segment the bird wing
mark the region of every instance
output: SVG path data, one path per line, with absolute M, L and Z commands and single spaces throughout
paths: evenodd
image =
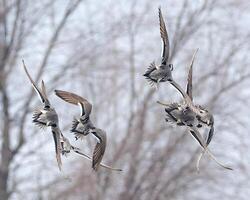
M 159 17 L 160 29 L 160 33 L 162 40 L 162 45 L 163 43 L 162 48 L 162 64 L 166 65 L 169 58 L 169 52 L 170 52 L 169 50 L 170 48 L 168 35 L 165 24 L 162 14 L 160 6 L 159 8 Z
M 193 128 L 189 128 L 189 131 L 193 137 L 197 140 L 202 148 L 204 149 L 208 148 L 205 146 L 207 146 L 203 138 L 198 130 L 192 127 Z
M 188 75 L 187 84 L 186 92 L 188 96 L 189 96 L 192 101 L 193 101 L 192 90 L 192 77 L 193 65 L 196 54 L 198 50 L 198 48 L 194 53 L 192 57 L 191 63 L 190 63 Z
M 95 147 L 92 158 L 92 168 L 96 171 L 97 171 L 102 159 L 105 152 L 106 144 L 106 133 L 102 131 L 103 132 L 98 131 L 94 131 L 93 133 L 94 135 L 98 140 L 98 141 Z
M 206 144 L 209 145 L 211 141 L 214 134 L 214 126 L 212 125 L 209 131 L 207 139 Z
M 32 85 L 34 89 L 38 95 L 42 103 L 45 104 L 46 100 L 46 99 L 43 95 L 42 93 L 36 85 L 35 83 L 28 72 L 28 71 L 24 62 L 24 60 L 22 60 L 23 64 L 23 66 L 24 70 Z
M 41 86 L 41 90 L 42 88 L 41 92 L 44 98 L 44 100 L 45 102 L 44 101 L 45 106 L 50 106 L 50 103 L 47 96 L 46 89 L 45 85 L 43 80 L 42 79 Z
M 59 132 L 57 128 L 53 128 L 55 129 L 52 129 L 53 137 L 55 145 L 55 149 L 57 162 L 59 170 L 61 171 L 62 164 L 61 157 L 61 151 L 60 136 L 60 130 Z
M 62 99 L 67 102 L 75 105 L 79 105 L 81 110 L 81 116 L 85 115 L 86 116 L 88 117 L 90 114 L 92 109 L 92 105 L 88 102 L 88 100 L 80 96 L 73 93 L 72 93 L 65 91 L 59 90 L 55 90 L 55 94 Z
M 197 114 L 198 112 L 199 114 L 200 109 L 199 109 L 195 106 L 190 98 L 178 83 L 173 80 L 169 82 L 171 83 L 170 84 L 174 86 L 181 94 L 183 97 L 186 104 L 189 108 L 192 111 Z

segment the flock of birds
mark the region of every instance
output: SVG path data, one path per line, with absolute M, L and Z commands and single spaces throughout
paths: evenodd
M 162 14 L 160 7 L 159 10 L 160 33 L 163 45 L 161 58 L 161 64 L 157 66 L 154 62 L 150 64 L 144 75 L 151 85 L 156 87 L 158 90 L 160 82 L 169 82 L 175 88 L 179 91 L 183 98 L 183 99 L 180 103 L 176 102 L 172 103 L 163 103 L 159 101 L 156 102 L 165 107 L 166 116 L 165 121 L 178 126 L 185 126 L 191 134 L 199 144 L 203 150 L 198 158 L 196 166 L 199 172 L 199 164 L 201 159 L 203 155 L 207 152 L 210 157 L 218 164 L 224 168 L 232 171 L 232 168 L 220 163 L 210 151 L 208 147 L 213 137 L 214 131 L 214 119 L 212 114 L 207 110 L 203 107 L 199 105 L 195 105 L 193 102 L 192 87 L 192 77 L 193 65 L 196 54 L 198 49 L 194 52 L 189 68 L 187 83 L 186 92 L 184 91 L 178 83 L 174 81 L 173 76 L 172 78 L 173 64 L 169 63 L 170 48 L 168 35 L 165 23 Z M 200 132 L 204 127 L 209 128 L 209 132 L 206 141 L 205 141 Z
M 59 90 L 55 90 L 55 94 L 62 99 L 70 104 L 79 105 L 81 112 L 79 119 L 75 119 L 73 120 L 71 132 L 75 134 L 76 139 L 92 134 L 97 140 L 96 146 L 95 146 L 92 158 L 84 153 L 78 148 L 70 144 L 69 140 L 64 136 L 59 126 L 58 115 L 56 111 L 52 106 L 47 96 L 45 85 L 42 79 L 41 86 L 40 90 L 31 77 L 23 60 L 23 66 L 24 70 L 30 81 L 34 89 L 38 95 L 43 106 L 42 108 L 37 108 L 33 113 L 33 123 L 41 128 L 50 127 L 52 132 L 55 146 L 56 158 L 59 169 L 61 172 L 62 166 L 61 155 L 66 155 L 72 151 L 85 158 L 92 161 L 92 167 L 96 172 L 100 166 L 110 170 L 119 171 L 123 171 L 120 169 L 114 168 L 107 165 L 101 163 L 106 147 L 106 132 L 94 126 L 90 119 L 91 109 L 92 111 L 92 105 L 85 99 L 73 93 L 65 91 Z
M 203 150 L 198 158 L 196 167 L 199 171 L 199 164 L 202 157 L 206 152 L 218 164 L 224 168 L 230 170 L 233 168 L 226 166 L 218 161 L 208 148 L 208 146 L 213 138 L 214 128 L 214 119 L 212 114 L 202 106 L 193 104 L 192 87 L 192 70 L 195 57 L 197 50 L 195 51 L 190 64 L 186 92 L 182 89 L 178 83 L 174 81 L 172 76 L 173 66 L 169 61 L 170 48 L 168 35 L 165 23 L 162 14 L 160 7 L 159 10 L 160 33 L 163 44 L 161 65 L 156 65 L 154 62 L 150 64 L 144 75 L 151 85 L 155 85 L 158 90 L 160 82 L 168 82 L 179 91 L 183 98 L 181 102 L 168 103 L 156 102 L 165 107 L 166 116 L 165 121 L 180 126 L 185 126 L 199 144 Z M 70 92 L 59 90 L 55 90 L 55 94 L 60 98 L 66 102 L 80 107 L 80 117 L 73 120 L 72 125 L 71 132 L 74 133 L 76 140 L 81 139 L 88 135 L 92 135 L 96 138 L 97 142 L 93 152 L 92 158 L 84 153 L 78 148 L 70 144 L 69 140 L 65 137 L 60 129 L 57 112 L 52 106 L 47 96 L 44 81 L 41 82 L 41 89 L 37 86 L 31 77 L 23 60 L 23 68 L 31 83 L 34 89 L 38 95 L 43 106 L 42 108 L 36 109 L 33 113 L 33 123 L 40 128 L 50 127 L 53 136 L 57 163 L 60 171 L 62 167 L 61 155 L 66 155 L 72 151 L 81 156 L 91 161 L 93 170 L 97 171 L 99 167 L 102 167 L 111 170 L 118 171 L 122 171 L 122 169 L 114 168 L 101 162 L 105 152 L 107 139 L 105 131 L 95 126 L 91 121 L 90 116 L 92 109 L 91 103 L 86 99 L 76 94 Z M 205 127 L 209 128 L 209 132 L 206 141 L 199 132 Z

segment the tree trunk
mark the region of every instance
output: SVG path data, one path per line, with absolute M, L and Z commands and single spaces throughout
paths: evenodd
M 0 89 L 2 97 L 3 118 L 2 137 L 1 154 L 0 173 L 0 199 L 6 200 L 9 196 L 8 187 L 9 167 L 12 158 L 12 154 L 10 149 L 9 130 L 9 125 L 10 121 L 9 114 L 9 101 L 8 96 L 2 80 L 2 83 L 0 83 Z

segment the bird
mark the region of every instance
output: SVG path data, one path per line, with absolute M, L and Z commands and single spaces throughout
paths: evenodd
M 55 94 L 62 99 L 67 102 L 75 105 L 79 105 L 81 111 L 80 118 L 78 119 L 74 119 L 72 123 L 71 133 L 72 131 L 75 135 L 76 140 L 83 137 L 84 136 L 88 135 L 90 130 L 94 128 L 94 126 L 91 120 L 90 121 L 90 116 L 92 109 L 92 105 L 89 101 L 84 98 L 73 93 L 68 92 L 60 90 L 55 90 Z
M 43 108 L 36 109 L 33 114 L 33 123 L 37 126 L 41 128 L 51 127 L 52 132 L 55 145 L 55 149 L 57 162 L 59 170 L 62 171 L 62 166 L 61 155 L 66 156 L 72 151 L 81 156 L 93 162 L 93 167 L 96 171 L 99 166 L 107 169 L 117 171 L 122 171 L 122 169 L 114 168 L 110 166 L 101 163 L 102 158 L 104 154 L 106 146 L 106 133 L 100 129 L 95 128 L 95 129 L 91 134 L 95 135 L 98 141 L 93 154 L 93 160 L 87 155 L 83 153 L 78 147 L 73 146 L 67 138 L 63 134 L 59 126 L 59 122 L 57 113 L 55 109 L 51 105 L 47 96 L 45 85 L 42 79 L 41 85 L 41 89 L 39 89 L 31 77 L 23 60 L 23 66 L 24 70 L 30 81 L 34 89 L 37 93 L 40 99 L 43 104 Z M 92 106 L 86 103 L 84 111 L 86 116 L 90 114 Z M 82 113 L 82 120 L 87 119 L 89 117 L 84 118 Z M 83 108 L 82 111 L 83 113 Z M 92 127 L 93 129 L 93 124 Z
M 192 70 L 195 57 L 197 53 L 198 49 L 197 48 L 192 57 L 191 64 L 190 62 L 188 77 L 187 81 L 186 92 L 182 89 L 178 83 L 173 80 L 170 83 L 179 91 L 183 98 L 183 101 L 179 104 L 175 104 L 171 105 L 169 104 L 165 104 L 167 109 L 166 112 L 170 112 L 177 111 L 176 115 L 178 115 L 178 110 L 180 110 L 179 115 L 183 115 L 178 118 L 184 117 L 184 122 L 186 117 L 190 117 L 195 119 L 193 119 L 193 124 L 190 126 L 194 125 L 200 128 L 204 125 L 209 126 L 211 126 L 214 122 L 212 114 L 206 109 L 203 107 L 199 105 L 195 105 L 193 102 L 192 91 Z M 158 102 L 159 104 L 163 104 L 159 101 Z M 186 119 L 188 121 L 190 121 L 190 119 Z M 191 117 L 191 112 L 193 113 Z M 209 141 L 211 138 L 210 136 Z
M 165 23 L 162 14 L 160 6 L 159 9 L 159 17 L 160 29 L 160 33 L 162 41 L 162 46 L 161 63 L 160 65 L 156 65 L 155 62 L 152 62 L 149 66 L 144 74 L 143 74 L 152 86 L 155 85 L 157 89 L 158 88 L 160 82 L 164 82 L 171 81 L 172 79 L 173 64 L 169 63 L 170 47 L 168 35 Z
M 83 136 L 90 134 L 96 137 L 97 143 L 94 150 L 92 158 L 92 167 L 96 172 L 98 169 L 106 149 L 106 132 L 94 126 L 90 119 L 90 116 L 92 108 L 92 104 L 86 99 L 76 94 L 70 92 L 59 90 L 55 90 L 55 94 L 62 99 L 67 102 L 75 105 L 79 105 L 79 106 L 81 110 L 80 118 L 78 119 L 74 119 L 71 131 L 74 133 L 76 138 L 81 138 L 82 140 Z
M 24 70 L 32 85 L 32 86 L 38 95 L 43 105 L 43 108 L 37 108 L 33 113 L 33 120 L 32 122 L 37 126 L 41 128 L 50 127 L 52 132 L 55 146 L 56 157 L 59 170 L 61 171 L 62 162 L 61 160 L 61 156 L 60 133 L 58 125 L 58 116 L 55 109 L 52 107 L 48 99 L 44 82 L 42 79 L 41 85 L 41 89 L 39 89 L 31 77 L 29 73 L 25 64 L 24 60 L 22 60 Z
M 196 112 L 190 112 L 193 110 L 188 107 L 186 107 L 183 112 L 184 114 L 184 115 L 188 116 L 192 115 L 193 118 L 194 116 L 193 123 L 194 124 L 187 124 L 191 127 L 193 127 L 202 128 L 204 125 L 209 127 L 209 131 L 206 143 L 207 147 L 208 146 L 212 139 L 214 131 L 214 118 L 212 114 L 206 109 L 200 105 L 196 105 L 192 104 L 193 106 L 192 107 L 196 107 L 197 108 Z M 186 92 L 187 95 L 190 99 L 193 104 L 193 97 L 192 90 L 193 86 L 192 85 L 193 69 L 193 65 L 195 57 L 197 53 L 198 49 L 194 52 L 194 53 L 190 64 L 187 81 Z
M 210 112 L 201 106 L 200 105 L 196 105 L 193 103 L 192 90 L 192 70 L 195 57 L 198 50 L 198 49 L 194 52 L 189 68 L 188 78 L 187 80 L 186 93 L 175 81 L 171 81 L 171 83 L 173 83 L 175 88 L 182 94 L 183 98 L 183 100 L 179 103 L 170 103 L 164 104 L 159 101 L 157 102 L 164 105 L 165 107 L 165 111 L 167 112 L 168 116 L 167 120 L 175 122 L 177 120 L 179 125 L 196 126 L 200 129 L 203 125 L 207 125 L 210 126 L 213 122 L 213 117 Z
M 176 88 L 180 91 L 184 98 L 184 100 L 180 103 L 163 103 L 158 100 L 158 103 L 165 106 L 165 111 L 167 114 L 165 121 L 175 124 L 178 126 L 186 126 L 193 137 L 197 140 L 200 145 L 204 150 L 198 158 L 196 167 L 198 172 L 199 168 L 199 163 L 202 156 L 207 151 L 211 157 L 221 166 L 227 169 L 231 170 L 232 168 L 226 166 L 220 163 L 210 152 L 207 147 L 211 141 L 213 136 L 214 130 L 214 119 L 212 114 L 207 110 L 201 106 L 193 104 L 192 87 L 192 72 L 194 60 L 198 49 L 194 52 L 189 69 L 186 90 L 186 94 L 183 90 L 177 83 Z M 210 128 L 206 142 L 205 142 L 201 135 L 198 129 L 200 129 L 205 125 Z

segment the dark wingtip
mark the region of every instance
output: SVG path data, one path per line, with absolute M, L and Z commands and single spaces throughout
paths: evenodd
M 74 133 L 75 131 L 76 133 L 77 124 L 78 126 L 79 122 L 77 119 L 73 119 L 72 124 L 70 131 Z
M 98 171 L 98 167 L 96 165 L 95 166 L 93 162 L 92 167 L 93 171 L 97 172 Z

